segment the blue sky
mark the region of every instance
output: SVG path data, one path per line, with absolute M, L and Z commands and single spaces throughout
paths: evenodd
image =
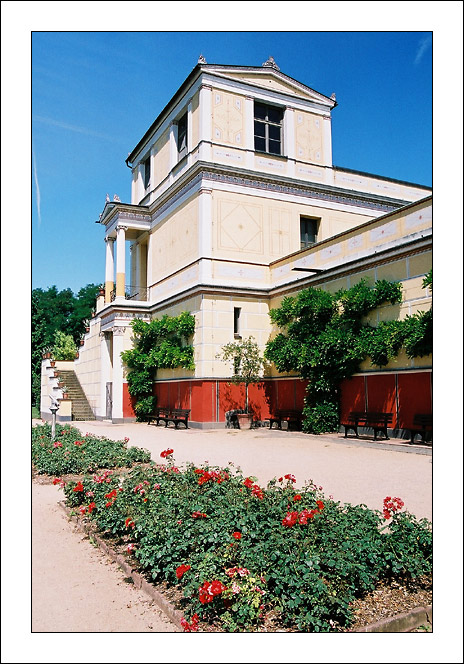
M 32 286 L 46 288 L 56 283 L 58 289 L 69 287 L 75 292 L 87 283 L 104 281 L 104 255 L 103 228 L 95 223 L 104 205 L 106 194 L 118 194 L 123 202 L 130 202 L 130 174 L 125 158 L 196 64 L 201 53 L 209 63 L 260 66 L 271 54 L 283 72 L 328 96 L 335 91 L 339 106 L 333 111 L 333 160 L 336 165 L 432 186 L 432 32 L 32 32 Z

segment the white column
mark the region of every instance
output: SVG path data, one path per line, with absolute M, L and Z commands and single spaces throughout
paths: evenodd
M 111 382 L 112 378 L 111 372 L 110 343 L 108 336 L 104 333 L 100 333 L 101 340 L 100 343 L 100 411 L 100 417 L 106 418 L 106 388 L 107 382 Z
M 152 242 L 153 238 L 153 233 L 149 233 L 148 237 L 147 246 L 147 253 L 146 276 L 147 298 L 148 302 L 150 299 L 150 287 L 153 282 L 152 267 L 152 254 L 153 246 Z
M 138 171 L 137 167 L 136 167 L 132 169 L 131 195 L 131 203 L 133 204 L 137 204 L 138 200 L 137 199 L 137 177 Z
M 199 111 L 200 115 L 199 132 L 199 140 L 200 144 L 199 155 L 200 160 L 207 161 L 211 160 L 212 123 L 212 90 L 211 86 L 203 86 L 200 88 L 199 99 Z
M 141 161 L 137 167 L 137 182 L 136 186 L 137 192 L 136 201 L 137 205 L 145 196 L 144 177 L 144 167 Z
M 245 99 L 245 138 L 244 143 L 246 151 L 246 164 L 247 168 L 252 169 L 254 168 L 254 102 L 253 98 L 247 96 Z
M 114 242 L 115 238 L 111 237 L 105 237 L 106 247 L 106 257 L 105 280 L 105 303 L 111 302 L 111 293 L 114 288 Z
M 170 172 L 177 163 L 178 159 L 177 138 L 177 123 L 172 122 L 169 128 L 169 140 L 170 162 Z
M 135 289 L 140 295 L 136 298 L 141 300 L 141 295 L 140 291 L 141 285 L 141 270 L 142 266 L 141 264 L 142 260 L 141 251 L 142 248 L 140 243 L 137 243 L 133 249 L 133 258 L 135 261 L 135 269 L 134 273 L 135 279 L 135 284 L 134 282 Z
M 284 114 L 283 129 L 283 155 L 287 156 L 288 160 L 287 172 L 288 176 L 293 177 L 295 176 L 295 113 L 293 108 L 287 108 Z
M 192 102 L 190 101 L 187 107 L 187 144 L 188 166 L 191 166 L 192 160 L 191 149 L 192 151 L 192 131 L 193 127 L 192 118 Z
M 331 124 L 331 116 L 324 116 L 323 125 L 323 162 L 325 166 L 332 167 L 332 147 Z
M 124 349 L 123 345 L 125 328 L 123 327 L 115 327 L 113 330 L 113 367 L 112 386 L 113 396 L 112 418 L 113 422 L 118 421 L 122 421 L 123 415 L 123 364 L 121 358 L 121 354 Z
M 124 297 L 125 295 L 125 233 L 128 227 L 124 226 L 117 226 L 116 255 L 116 297 Z
M 211 282 L 212 276 L 212 269 L 211 260 L 213 239 L 212 222 L 212 189 L 203 188 L 200 190 L 199 203 L 199 230 L 198 228 L 199 244 L 198 251 L 201 259 L 199 269 L 199 277 L 200 283 L 206 283 Z

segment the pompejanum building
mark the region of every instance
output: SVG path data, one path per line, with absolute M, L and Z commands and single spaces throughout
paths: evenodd
M 432 265 L 432 191 L 426 187 L 332 165 L 331 113 L 337 104 L 334 93 L 330 98 L 283 73 L 271 57 L 261 66 L 231 66 L 207 64 L 202 58 L 126 159 L 132 174 L 131 203 L 107 200 L 100 218 L 106 249 L 105 287 L 75 362 L 57 364 L 58 370 L 74 372 L 90 407 L 87 416 L 119 423 L 135 419 L 120 353 L 132 347 L 130 321 L 189 311 L 195 316 L 194 371 L 159 370 L 155 386 L 159 406 L 189 408 L 191 427 L 224 427 L 225 411 L 240 406 L 239 387 L 229 384 L 230 366 L 216 358 L 223 345 L 240 337 L 253 336 L 263 350 L 273 331 L 268 311 L 287 297 L 310 285 L 333 292 L 365 278 L 372 284 L 378 279 L 398 280 L 403 286 L 402 304 L 384 306 L 374 312 L 372 322 L 400 318 L 431 307 L 431 293 L 421 283 Z M 404 353 L 381 370 L 367 363 L 342 389 L 342 410 L 387 410 L 394 413 L 392 429 L 399 432 L 410 425 L 413 414 L 431 412 L 431 356 L 409 360 Z M 274 408 L 301 408 L 306 385 L 297 375 L 282 375 L 274 370 L 258 384 L 250 387 L 250 402 L 258 419 L 266 419 Z M 53 371 L 44 360 L 42 372 L 42 417 L 49 419 L 49 395 L 62 396 Z M 77 398 L 61 401 L 58 420 L 78 419 Z M 126 243 L 130 243 L 131 265 L 126 265 Z

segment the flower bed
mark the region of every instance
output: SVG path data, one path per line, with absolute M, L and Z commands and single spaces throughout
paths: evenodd
M 136 447 L 127 448 L 128 439 L 121 441 L 113 441 L 104 437 L 98 437 L 87 433 L 84 437 L 79 430 L 68 425 L 56 425 L 55 440 L 51 442 L 51 426 L 47 423 L 32 427 L 32 461 L 39 474 L 59 475 L 73 473 L 93 472 L 94 470 L 108 468 L 130 468 L 135 463 L 145 463 L 150 461 L 150 452 Z
M 187 631 L 197 631 L 199 618 L 226 631 L 257 631 L 270 614 L 277 616 L 283 628 L 305 631 L 336 631 L 346 629 L 353 619 L 352 603 L 379 585 L 397 579 L 413 579 L 431 573 L 432 540 L 430 523 L 403 512 L 401 499 L 386 497 L 382 512 L 336 502 L 310 481 L 296 493 L 293 487 L 295 479 L 291 473 L 271 481 L 266 488 L 259 486 L 254 478 L 246 478 L 231 464 L 226 469 L 187 464 L 181 468 L 175 465 L 172 449 L 161 453 L 162 463 L 117 474 L 111 471 L 91 474 L 65 484 L 58 476 L 54 481 L 63 486 L 67 504 L 94 522 L 99 530 L 125 542 L 127 554 L 135 556 L 141 568 L 156 582 L 163 582 L 182 590 L 183 627 Z

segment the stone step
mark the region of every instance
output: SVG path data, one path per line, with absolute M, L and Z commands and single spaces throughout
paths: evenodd
M 59 377 L 66 387 L 68 398 L 72 403 L 72 419 L 79 421 L 94 420 L 96 419 L 86 397 L 86 396 L 74 371 L 62 370 L 58 370 Z

